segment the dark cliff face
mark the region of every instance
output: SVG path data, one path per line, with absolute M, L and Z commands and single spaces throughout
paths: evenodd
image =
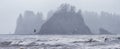
M 23 16 L 20 14 L 17 21 L 17 26 L 16 27 L 15 34 L 36 34 L 39 30 L 40 29 L 42 24 L 43 24 L 44 21 L 42 19 L 42 14 L 40 13 L 34 14 L 34 12 L 30 11 L 25 11 L 24 15 Z M 35 30 L 36 30 L 36 31 L 35 32 Z
M 40 31 L 39 34 L 92 34 L 89 28 L 88 27 L 84 22 L 84 20 L 81 14 L 81 13 L 80 9 L 77 13 L 75 10 L 75 7 L 73 6 L 68 5 L 70 4 L 62 4 L 56 12 L 54 13 L 53 14 L 49 20 L 47 20 L 47 22 L 42 25 L 44 26 L 42 26 Z

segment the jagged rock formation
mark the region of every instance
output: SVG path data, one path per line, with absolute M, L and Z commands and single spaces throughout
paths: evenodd
M 90 12 L 86 11 L 88 12 L 83 12 L 82 14 L 84 18 L 85 22 L 89 27 L 94 34 L 99 34 L 99 28 L 104 28 L 111 32 L 113 34 L 120 34 L 119 31 L 120 33 L 120 26 L 119 28 L 120 20 L 120 15 L 110 13 L 106 12 L 102 12 L 98 14 L 99 13 L 94 12 Z
M 112 33 L 102 28 L 100 28 L 99 31 L 101 35 L 107 35 L 105 34 L 109 35 L 107 34 L 112 34 Z
M 42 18 L 42 14 L 40 13 L 35 14 L 31 11 L 27 11 L 23 14 L 25 15 L 21 15 L 20 13 L 18 20 L 17 21 L 17 26 L 15 32 L 15 34 L 38 34 L 36 33 L 41 34 L 90 34 L 88 33 L 93 34 L 91 33 L 96 34 L 102 34 L 99 31 L 101 30 L 98 28 L 104 28 L 109 31 L 113 34 L 120 34 L 119 31 L 120 33 L 120 15 L 110 13 L 106 12 L 102 12 L 98 14 L 99 13 L 93 12 L 87 12 L 89 11 L 84 12 L 78 11 L 78 12 L 76 11 L 74 6 L 70 6 L 69 4 L 62 4 L 58 9 L 57 11 L 52 11 L 48 12 L 48 16 L 45 21 Z M 41 25 L 44 23 L 46 23 L 43 26 Z M 40 29 L 41 27 L 42 26 L 42 29 Z M 82 32 L 84 33 L 81 33 Z
M 44 21 L 42 17 L 42 13 L 39 13 L 35 14 L 31 11 L 25 11 L 24 15 L 22 16 L 20 13 L 18 20 L 17 19 L 17 24 L 15 32 L 15 34 L 35 34 L 40 30 L 41 26 L 42 25 Z
M 73 6 L 68 5 L 70 4 L 62 4 L 58 10 L 54 13 L 53 14 L 49 20 L 45 23 L 43 25 L 41 28 L 40 32 L 37 34 L 73 34 L 71 35 L 76 34 L 92 34 L 89 28 L 88 27 L 84 22 L 84 20 L 81 14 L 81 13 L 80 9 L 77 13 L 75 10 L 75 7 Z

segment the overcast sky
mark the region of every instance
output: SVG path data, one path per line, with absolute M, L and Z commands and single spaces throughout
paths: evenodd
M 43 12 L 44 16 L 46 16 L 46 14 L 48 11 L 56 9 L 58 7 L 59 7 L 60 4 L 64 3 L 68 3 L 77 7 L 77 9 L 82 9 L 84 11 L 93 11 L 98 12 L 105 11 L 111 13 L 115 13 L 120 14 L 120 0 L 0 0 L 0 34 L 5 34 L 14 33 L 16 25 L 16 21 L 18 17 L 19 14 L 22 13 L 27 10 L 31 10 L 35 12 Z

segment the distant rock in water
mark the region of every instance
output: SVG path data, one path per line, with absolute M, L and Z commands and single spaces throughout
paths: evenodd
M 109 35 L 107 34 L 112 34 L 112 33 L 102 28 L 99 29 L 100 34 L 107 35 L 105 34 Z
M 35 34 L 40 30 L 41 26 L 42 25 L 44 21 L 42 15 L 42 13 L 33 14 L 35 13 L 32 11 L 25 11 L 24 15 L 23 16 L 20 14 L 17 20 L 17 24 L 15 32 L 15 34 Z
M 113 34 L 120 34 L 120 25 L 119 27 L 120 23 L 120 15 L 113 13 L 105 12 L 103 11 L 99 13 L 90 11 L 83 11 L 82 14 L 86 24 L 86 26 L 87 24 L 90 29 L 92 33 L 93 32 L 95 34 L 99 34 L 99 28 L 104 28 L 108 31 L 109 31 Z
M 89 28 L 88 27 L 84 22 L 84 20 L 81 14 L 81 13 L 80 9 L 77 13 L 74 6 L 70 6 L 69 4 L 62 4 L 56 12 L 54 13 L 53 14 L 49 20 L 46 21 L 48 22 L 45 22 L 41 28 L 40 32 L 37 33 L 42 35 L 43 34 L 49 34 L 47 35 L 52 34 L 64 34 L 62 35 L 67 34 L 73 34 L 71 35 L 78 34 L 92 34 Z

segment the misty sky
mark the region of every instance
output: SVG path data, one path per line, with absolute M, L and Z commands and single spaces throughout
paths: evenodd
M 84 11 L 93 11 L 98 12 L 105 11 L 111 13 L 115 13 L 120 14 L 120 0 L 0 0 L 0 34 L 9 34 L 14 33 L 16 25 L 16 21 L 20 13 L 22 13 L 23 15 L 24 11 L 29 10 L 31 10 L 35 12 L 43 12 L 44 16 L 46 16 L 47 12 L 51 10 L 55 10 L 58 6 L 59 7 L 60 4 L 64 3 L 68 3 L 77 7 L 77 9 L 82 9 Z

